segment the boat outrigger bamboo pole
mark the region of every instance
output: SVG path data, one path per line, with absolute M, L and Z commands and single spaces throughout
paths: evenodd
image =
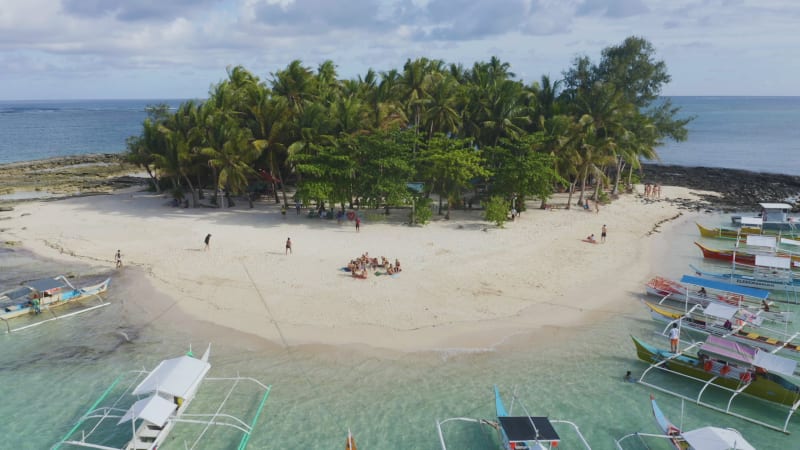
M 90 407 L 84 415 L 84 417 L 96 409 L 98 405 L 102 402 L 123 377 L 126 374 L 122 374 L 117 377 L 114 381 L 94 403 Z M 69 438 L 86 420 L 82 418 L 61 440 L 61 441 L 52 448 L 56 450 L 61 447 L 61 444 Z
M 250 438 L 252 432 L 264 407 L 271 390 L 271 386 L 272 385 L 268 386 L 266 391 L 262 398 L 257 410 L 255 416 L 250 425 L 250 432 L 246 433 L 242 438 L 238 447 L 238 450 L 244 450 L 246 447 Z

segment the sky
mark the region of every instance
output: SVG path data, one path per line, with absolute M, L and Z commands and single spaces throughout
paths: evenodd
M 265 81 L 296 58 L 314 70 L 324 60 L 333 60 L 341 78 L 354 78 L 373 68 L 378 72 L 401 67 L 408 58 L 428 57 L 468 66 L 495 56 L 508 63 L 516 76 L 529 84 L 545 75 L 557 80 L 579 55 L 598 62 L 603 48 L 622 43 L 627 36 L 643 37 L 653 44 L 657 58 L 664 61 L 673 80 L 661 92 L 665 95 L 800 95 L 800 1 L 794 0 L 3 0 L 0 10 L 0 100 L 77 99 L 168 99 L 207 98 L 210 87 L 225 78 L 228 68 L 239 64 Z

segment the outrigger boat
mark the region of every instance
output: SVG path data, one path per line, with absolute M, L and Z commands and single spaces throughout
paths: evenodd
M 713 249 L 705 246 L 697 242 L 694 242 L 697 247 L 700 248 L 704 258 L 732 263 L 742 264 L 755 265 L 757 256 L 774 256 L 791 258 L 791 263 L 793 268 L 800 268 L 800 255 L 794 253 L 790 254 L 782 251 L 764 251 L 761 253 L 746 251 L 735 249 Z
M 798 218 L 790 215 L 792 209 L 792 205 L 785 203 L 759 203 L 761 210 L 760 215 L 753 217 L 748 217 L 736 215 L 731 216 L 731 221 L 734 226 L 747 225 L 749 220 L 751 222 L 757 220 L 761 221 L 760 227 L 766 231 L 782 232 L 797 233 Z
M 729 273 L 713 272 L 702 270 L 695 266 L 690 265 L 697 275 L 710 277 L 731 282 L 738 285 L 781 292 L 789 294 L 786 302 L 796 297 L 797 292 L 800 288 L 800 280 L 790 268 L 791 262 L 788 258 L 765 256 L 757 255 L 755 265 L 733 264 Z M 795 300 L 790 303 L 797 303 Z
M 711 304 L 704 308 L 700 305 L 696 305 L 687 311 L 680 310 L 666 306 L 643 302 L 650 312 L 653 319 L 668 324 L 662 334 L 667 334 L 667 330 L 677 323 L 683 328 L 705 335 L 721 337 L 747 345 L 751 345 L 772 352 L 785 351 L 787 356 L 800 357 L 800 344 L 793 341 L 800 337 L 800 333 L 790 334 L 760 326 L 757 316 L 739 315 L 740 309 L 724 305 Z M 771 332 L 781 338 L 776 338 L 756 333 L 755 329 Z
M 592 450 L 577 426 L 572 422 L 564 420 L 552 420 L 546 417 L 537 417 L 531 416 L 520 402 L 522 408 L 526 415 L 522 416 L 511 416 L 511 409 L 507 410 L 500 396 L 498 388 L 494 385 L 495 402 L 497 421 L 459 417 L 435 421 L 442 449 L 447 450 L 442 425 L 452 421 L 460 421 L 476 423 L 490 426 L 498 431 L 502 450 L 552 450 L 559 446 L 561 439 L 553 424 L 563 424 L 572 428 L 577 435 L 579 441 L 585 449 Z
M 191 353 L 163 361 L 152 371 L 137 371 L 119 376 L 89 410 L 52 450 L 75 447 L 108 450 L 155 450 L 163 444 L 177 423 L 192 424 L 203 427 L 195 441 L 184 443 L 186 449 L 196 448 L 211 425 L 227 427 L 241 433 L 238 450 L 245 449 L 255 425 L 263 409 L 271 388 L 252 378 L 210 378 L 206 376 L 211 366 L 208 361 L 211 345 L 198 360 Z M 239 418 L 221 412 L 237 387 L 246 382 L 253 383 L 263 394 L 254 400 L 258 406 L 253 419 L 249 424 Z M 187 410 L 203 382 L 226 382 L 230 385 L 224 398 L 212 414 L 189 414 Z M 114 401 L 105 402 L 118 385 L 127 387 Z M 133 380 L 125 380 L 132 376 Z
M 660 297 L 659 305 L 666 300 L 687 305 L 701 305 L 705 307 L 712 303 L 729 305 L 744 309 L 750 313 L 761 317 L 765 320 L 783 323 L 791 323 L 793 314 L 787 311 L 781 311 L 769 298 L 769 291 L 736 285 L 719 281 L 684 275 L 679 282 L 661 277 L 655 277 L 646 284 L 646 293 Z
M 658 435 L 643 433 L 635 433 L 627 435 L 615 441 L 618 450 L 624 450 L 622 442 L 628 438 L 637 437 L 644 443 L 645 437 L 650 438 L 668 440 L 676 450 L 756 450 L 737 430 L 730 428 L 721 428 L 709 426 L 694 430 L 683 432 L 666 417 L 656 402 L 655 398 L 651 393 L 650 398 L 652 411 L 657 424 L 663 433 Z
M 642 374 L 638 381 L 639 383 L 661 391 L 769 428 L 787 433 L 788 425 L 792 416 L 800 405 L 800 388 L 794 375 L 798 361 L 785 358 L 714 336 L 708 336 L 705 342 L 698 342 L 690 345 L 678 353 L 672 353 L 648 344 L 632 336 L 639 359 L 651 365 Z M 789 411 L 782 426 L 769 423 L 733 410 L 733 402 L 742 394 L 777 405 L 786 407 Z M 701 387 L 696 397 L 691 397 L 644 380 L 653 369 L 680 376 L 699 383 Z M 729 394 L 725 408 L 706 401 L 703 396 L 709 388 Z
M 0 293 L 0 320 L 5 321 L 7 333 L 32 327 L 47 322 L 68 317 L 109 305 L 109 301 L 105 303 L 99 295 L 107 291 L 111 279 L 109 278 L 97 284 L 80 288 L 75 287 L 65 276 L 61 275 L 53 278 L 47 278 L 26 282 L 22 286 Z M 61 316 L 57 316 L 52 308 L 93 298 L 98 299 L 100 303 Z M 22 327 L 12 329 L 9 323 L 10 320 L 24 316 L 41 314 L 49 311 L 53 317 Z

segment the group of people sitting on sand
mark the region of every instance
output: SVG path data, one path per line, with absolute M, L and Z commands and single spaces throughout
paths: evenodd
M 399 260 L 395 259 L 394 265 L 390 263 L 388 259 L 382 256 L 381 257 L 379 262 L 378 258 L 370 258 L 368 252 L 365 253 L 349 262 L 346 268 L 346 270 L 350 272 L 352 277 L 366 279 L 368 274 L 368 269 L 376 270 L 380 268 L 385 269 L 387 275 L 393 275 L 402 271 Z

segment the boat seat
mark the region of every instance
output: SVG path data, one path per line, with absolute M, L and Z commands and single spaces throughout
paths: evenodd
M 140 437 L 142 437 L 142 440 L 151 439 L 153 439 L 161 433 L 161 429 L 155 429 L 148 427 L 144 427 L 139 434 Z

